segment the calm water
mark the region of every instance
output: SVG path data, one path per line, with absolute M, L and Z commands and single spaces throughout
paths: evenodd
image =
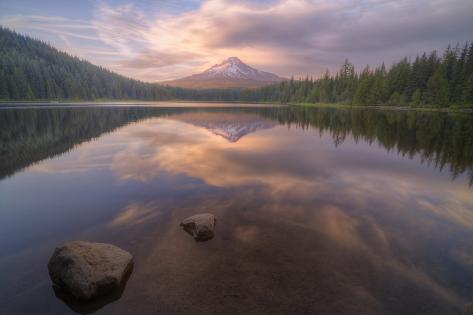
M 70 314 L 75 312 L 105 314 L 209 313 L 222 314 L 304 313 L 313 314 L 461 314 L 463 305 L 473 300 L 473 116 L 465 114 L 426 113 L 367 110 L 310 109 L 285 107 L 263 108 L 155 108 L 116 107 L 0 109 L 0 314 Z M 47 261 L 56 245 L 75 239 L 113 243 L 132 253 L 135 259 L 135 268 L 121 297 L 84 306 L 64 302 L 55 296 L 47 272 Z M 216 238 L 206 243 L 197 243 L 178 226 L 182 219 L 197 212 L 213 212 L 217 218 Z

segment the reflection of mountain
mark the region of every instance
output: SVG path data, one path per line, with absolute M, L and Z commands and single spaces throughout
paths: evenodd
M 221 136 L 231 142 L 236 142 L 241 138 L 246 135 L 260 130 L 272 128 L 278 124 L 273 121 L 262 118 L 256 114 L 236 112 L 195 112 L 193 113 L 185 113 L 171 116 L 171 118 L 180 121 L 204 128 L 215 134 Z
M 205 128 L 233 142 L 237 141 L 245 135 L 259 130 L 271 128 L 278 124 L 287 124 L 302 128 L 312 127 L 329 133 L 337 144 L 342 143 L 347 136 L 352 136 L 356 141 L 363 140 L 370 143 L 376 141 L 387 150 L 392 150 L 401 155 L 411 157 L 418 154 L 423 162 L 431 163 L 440 169 L 448 167 L 453 177 L 466 173 L 473 184 L 473 116 L 466 114 L 450 114 L 435 112 L 384 111 L 365 109 L 342 110 L 338 109 L 323 109 L 299 107 L 288 107 L 228 109 L 175 108 L 115 107 L 93 107 L 85 108 L 74 107 L 66 108 L 0 109 L 0 179 L 36 162 L 71 150 L 74 146 L 132 122 L 151 117 L 168 116 L 181 121 Z
M 184 113 L 202 112 L 204 109 L 194 108 L 121 107 L 44 107 L 37 108 L 0 109 L 0 179 L 9 176 L 22 169 L 41 160 L 61 154 L 73 149 L 77 145 L 83 142 L 89 141 L 103 134 L 114 130 L 129 123 L 148 118 L 173 115 Z M 264 123 L 258 126 L 249 126 L 251 121 L 255 122 L 259 119 L 254 113 L 250 118 L 242 118 L 243 121 L 248 120 L 246 124 L 246 130 L 233 130 L 228 126 L 226 134 L 236 141 L 240 137 L 250 132 L 263 128 Z M 225 116 L 228 110 L 216 110 L 209 109 L 204 112 L 214 112 L 214 117 L 221 115 Z M 260 121 L 265 121 L 268 126 L 272 122 L 259 118 Z M 238 115 L 234 114 L 232 118 L 235 122 Z

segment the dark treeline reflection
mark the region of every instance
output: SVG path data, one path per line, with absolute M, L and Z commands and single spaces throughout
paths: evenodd
M 211 109 L 207 108 L 104 107 L 5 109 L 0 111 L 0 178 L 11 175 L 17 171 L 33 163 L 68 151 L 78 144 L 90 140 L 124 125 L 147 118 L 171 115 L 192 111 L 233 112 L 255 113 L 261 117 L 299 128 L 315 128 L 322 132 L 329 132 L 336 146 L 342 144 L 347 137 L 352 136 L 356 142 L 362 140 L 371 143 L 377 142 L 389 151 L 395 150 L 398 154 L 412 158 L 418 154 L 423 162 L 433 165 L 442 171 L 447 166 L 453 177 L 466 173 L 473 185 L 473 115 L 466 114 L 410 111 L 386 111 L 367 109 L 327 109 L 292 106 L 284 107 Z
M 329 132 L 336 145 L 342 144 L 347 136 L 352 136 L 355 141 L 363 140 L 371 144 L 376 141 L 389 151 L 395 150 L 400 154 L 412 158 L 419 153 L 422 162 L 434 165 L 441 170 L 448 166 L 453 178 L 466 172 L 470 179 L 470 185 L 473 185 L 473 115 L 468 114 L 412 111 L 386 111 L 366 109 L 325 109 L 293 106 L 285 108 L 276 108 L 270 111 L 261 111 L 262 114 L 283 124 L 292 125 L 302 128 L 316 127 L 321 132 Z
M 159 114 L 166 114 L 165 110 L 158 111 L 144 108 L 99 107 L 83 108 L 44 108 L 10 109 L 0 110 L 0 179 L 8 176 L 36 162 L 68 151 L 76 145 L 97 137 L 104 133 L 112 131 L 126 124 Z

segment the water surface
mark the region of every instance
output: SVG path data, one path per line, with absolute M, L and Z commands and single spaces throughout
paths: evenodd
M 0 108 L 0 314 L 73 314 L 77 312 L 103 314 L 209 313 L 222 314 L 302 313 L 319 314 L 461 314 L 463 304 L 473 302 L 473 121 L 472 115 L 356 109 L 314 109 L 298 107 L 209 108 L 203 104 L 195 108 L 111 107 Z M 55 246 L 76 239 L 116 244 L 134 255 L 135 268 L 121 296 L 96 307 L 82 308 L 65 303 L 56 297 L 47 274 L 47 262 Z M 199 212 L 213 212 L 218 219 L 215 239 L 198 244 L 178 226 L 181 219 Z

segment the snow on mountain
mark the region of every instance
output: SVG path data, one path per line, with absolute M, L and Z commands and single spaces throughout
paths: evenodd
M 219 64 L 217 64 L 200 74 L 193 75 L 193 77 L 210 78 L 228 78 L 247 79 L 267 81 L 280 81 L 281 79 L 276 75 L 271 73 L 258 70 L 251 67 L 242 62 L 239 58 L 235 57 L 231 57 Z
M 225 88 L 256 87 L 276 83 L 284 80 L 283 78 L 271 73 L 258 70 L 249 66 L 236 57 L 231 57 L 219 64 L 216 64 L 202 73 L 196 74 L 177 80 L 164 82 L 164 84 L 181 87 L 194 88 Z

